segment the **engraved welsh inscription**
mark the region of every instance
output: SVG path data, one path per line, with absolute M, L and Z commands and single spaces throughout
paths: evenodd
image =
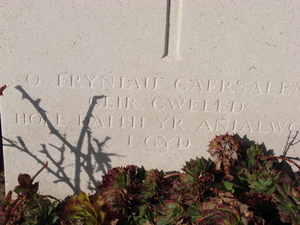
M 96 99 L 92 98 L 86 99 L 91 107 L 92 103 L 95 111 L 87 122 L 85 115 L 74 115 L 72 120 L 65 121 L 67 116 L 59 113 L 53 114 L 46 113 L 44 118 L 36 112 L 26 113 L 19 112 L 15 114 L 15 123 L 20 126 L 47 126 L 49 120 L 55 127 L 65 127 L 71 122 L 79 127 L 88 126 L 93 129 L 107 129 L 125 132 L 122 141 L 122 145 L 133 149 L 136 143 L 147 148 L 164 148 L 187 149 L 192 147 L 196 144 L 187 134 L 195 132 L 214 132 L 271 133 L 280 133 L 295 132 L 300 130 L 300 124 L 294 121 L 281 120 L 243 119 L 232 119 L 237 115 L 246 114 L 251 108 L 252 103 L 245 98 L 236 101 L 233 96 L 243 95 L 267 98 L 274 96 L 300 96 L 300 82 L 294 82 L 249 81 L 243 80 L 228 80 L 183 78 L 175 79 L 171 82 L 159 76 L 155 77 L 141 76 L 142 77 L 93 75 L 73 74 L 64 72 L 57 75 L 57 80 L 52 84 L 58 88 L 70 89 L 115 90 L 135 90 L 142 94 L 132 96 L 108 95 Z M 41 77 L 31 74 L 24 78 L 30 87 L 37 88 L 41 82 Z M 153 93 L 162 93 L 164 89 L 170 90 L 175 96 L 178 92 L 178 97 L 165 96 L 161 94 L 152 97 Z M 177 134 L 167 136 L 163 133 L 156 135 L 150 135 L 152 129 L 161 132 L 171 131 Z M 126 134 L 126 131 L 142 130 L 146 135 Z M 199 93 L 192 98 L 185 97 L 187 93 Z M 147 109 L 147 114 L 140 115 L 136 113 Z M 213 98 L 208 98 L 203 94 L 214 94 Z

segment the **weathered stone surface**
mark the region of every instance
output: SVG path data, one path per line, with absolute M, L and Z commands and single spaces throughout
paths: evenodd
M 186 160 L 198 156 L 207 156 L 207 144 L 216 134 L 235 133 L 260 143 L 264 142 L 267 149 L 273 149 L 277 155 L 282 154 L 290 130 L 293 134 L 300 129 L 299 110 L 300 83 L 299 72 L 300 53 L 299 48 L 300 6 L 299 1 L 189 1 L 182 0 L 156 1 L 18 1 L 1 0 L 1 67 L 2 85 L 8 85 L 1 100 L 7 190 L 16 186 L 16 178 L 19 173 L 35 173 L 45 161 L 49 162 L 48 170 L 39 175 L 40 192 L 62 197 L 82 189 L 86 191 L 96 186 L 104 172 L 109 168 L 131 164 L 166 170 L 179 170 Z M 288 155 L 296 157 L 300 154 L 296 144 L 289 149 Z

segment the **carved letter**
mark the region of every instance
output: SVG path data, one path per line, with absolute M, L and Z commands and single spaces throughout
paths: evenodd
M 149 82 L 150 84 L 149 79 L 147 76 L 145 79 L 145 89 L 150 90 L 155 90 L 157 87 L 158 79 L 164 79 L 162 78 L 158 78 L 154 77 L 153 80 L 153 86 L 151 89 L 149 86 Z
M 208 101 L 209 100 L 204 100 L 203 109 L 203 111 L 207 112 L 211 112 L 213 110 L 209 110 L 207 109 Z
M 167 118 L 163 121 L 159 118 L 157 117 L 158 122 L 159 120 L 161 127 L 160 125 L 160 129 L 165 129 L 165 123 L 171 118 Z
M 83 88 L 83 86 L 78 82 L 81 80 L 80 76 L 72 75 L 71 76 L 71 87 L 75 87 L 75 83 L 80 87 L 78 88 Z
M 259 85 L 259 83 L 258 82 L 254 82 L 254 83 L 250 89 L 249 92 L 250 93 L 253 91 L 257 93 L 258 94 L 262 93 L 261 92 Z
M 61 119 L 61 115 L 57 114 L 56 113 L 57 117 L 57 125 L 60 126 L 66 126 L 66 125 L 64 122 L 62 125 Z
M 216 123 L 215 131 L 219 131 L 218 127 L 219 128 L 218 124 L 219 125 L 221 125 L 226 132 L 228 129 L 228 120 L 222 119 L 219 120 L 217 120 Z M 224 123 L 221 122 L 224 121 Z
M 190 140 L 188 138 L 180 137 L 178 139 L 178 148 L 185 149 L 189 148 L 190 144 Z M 184 145 L 185 143 L 185 147 Z
M 132 145 L 132 136 L 130 135 L 128 135 L 128 141 L 126 146 L 131 147 Z
M 186 81 L 182 79 L 179 79 L 175 81 L 175 87 L 178 91 L 179 90 L 185 91 L 187 89 L 186 86 Z
M 19 113 L 16 113 L 16 124 L 28 125 L 27 120 L 27 114 L 23 114 L 22 117 L 21 117 Z
M 165 107 L 163 104 L 165 100 L 159 99 L 161 98 L 157 98 L 155 99 L 154 99 L 152 103 L 152 107 L 157 110 L 163 110 Z
M 130 109 L 130 105 L 133 109 L 137 109 L 137 108 L 135 104 L 135 99 L 133 98 L 128 97 L 127 99 L 126 97 L 126 109 Z
M 79 115 L 79 119 L 78 126 L 82 126 L 81 127 L 83 126 L 83 122 L 85 118 L 85 116 Z
M 27 83 L 32 86 L 38 86 L 40 83 L 40 77 L 38 76 L 39 75 L 29 74 L 26 78 Z
M 279 122 L 275 123 L 271 122 L 271 125 L 273 132 L 276 132 L 278 128 L 278 130 L 281 134 L 282 133 L 284 129 L 287 124 L 288 123 L 284 123 L 283 125 Z
M 288 94 L 290 94 L 288 89 L 291 85 L 291 83 L 287 83 L 283 82 L 281 84 L 281 89 L 280 94 L 290 95 Z
M 153 148 L 157 146 L 156 139 L 157 138 L 149 136 L 145 138 L 145 143 L 148 147 Z M 150 141 L 151 142 L 152 139 L 152 145 L 151 145 Z
M 232 93 L 232 90 L 230 90 L 231 84 L 231 82 L 230 81 L 226 81 L 222 80 L 221 83 L 221 92 L 230 93 Z
M 297 83 L 295 90 L 293 94 L 293 95 L 297 95 L 295 94 L 300 93 L 300 83 Z
M 270 92 L 271 82 L 267 82 L 267 86 L 266 91 L 267 94 L 275 94 L 275 92 Z
M 216 101 L 217 107 L 217 111 L 220 112 L 226 112 L 226 104 L 228 104 L 227 101 L 218 100 Z
M 138 128 L 142 128 L 143 129 L 144 128 L 145 118 L 144 117 L 140 117 L 140 125 L 137 121 L 136 123 L 136 117 L 132 117 L 133 122 L 133 126 L 131 127 L 136 128 L 137 125 Z
M 95 77 L 91 80 L 89 77 L 89 76 L 86 75 L 85 77 L 88 79 L 89 83 L 89 87 L 92 88 L 93 88 L 93 81 L 99 76 L 93 76 Z
M 67 75 L 65 74 L 68 72 L 63 72 L 65 73 L 58 74 L 58 87 L 63 87 L 63 82 L 61 81 L 65 80 L 64 81 L 66 80 L 62 78 L 66 78 Z
M 178 118 L 173 118 L 173 129 L 177 129 L 178 126 L 180 128 L 178 129 L 185 130 L 183 129 L 185 128 L 181 127 L 182 123 L 182 120 Z
M 130 82 L 127 88 L 129 89 L 132 88 L 141 89 L 140 86 L 139 82 L 138 82 L 137 78 L 133 78 Z
M 29 116 L 29 120 L 32 124 L 37 125 L 39 125 L 43 123 L 43 121 L 42 117 L 38 114 L 33 114 Z
M 191 89 L 192 91 L 195 87 L 196 89 L 196 91 L 203 92 L 203 88 L 200 80 L 197 79 L 197 81 L 196 79 L 192 85 Z
M 289 131 L 293 133 L 295 133 L 300 130 L 299 123 L 291 123 L 289 126 Z M 295 125 L 299 125 L 294 129 L 293 128 L 294 124 Z
M 184 104 L 185 100 L 183 99 L 174 99 L 175 102 L 173 104 L 172 99 L 169 99 L 170 104 L 172 108 L 173 109 L 177 109 L 175 108 L 181 109 Z
M 240 130 L 241 131 L 244 129 L 248 129 L 249 132 L 253 132 L 253 131 L 249 122 L 250 121 L 245 121 L 243 125 Z
M 100 127 L 105 127 L 100 116 L 97 116 L 93 124 L 92 125 L 94 128 L 96 124 L 99 123 Z
M 218 81 L 214 80 L 208 80 L 208 85 L 207 92 L 217 92 L 216 88 L 215 90 L 216 86 L 216 82 Z M 214 88 L 214 90 L 211 90 L 211 88 Z M 212 83 L 213 82 L 215 83 Z
M 244 107 L 244 104 L 241 102 L 233 102 L 232 108 L 232 112 L 233 112 L 237 113 L 242 111 Z
M 258 125 L 257 132 L 260 133 L 267 133 L 267 130 L 262 131 L 261 128 L 262 121 L 258 121 Z
M 200 109 L 199 108 L 199 104 L 200 100 L 195 100 L 191 99 L 190 101 L 189 110 L 194 111 L 199 111 Z
M 203 128 L 204 128 L 208 131 L 213 131 L 210 126 L 207 120 L 205 119 L 204 119 L 197 130 L 199 130 Z
M 164 137 L 163 136 L 160 138 L 163 138 L 161 139 L 165 141 L 165 147 L 168 148 L 169 148 L 169 146 L 170 140 L 171 142 L 174 137 L 172 137 L 168 140 Z

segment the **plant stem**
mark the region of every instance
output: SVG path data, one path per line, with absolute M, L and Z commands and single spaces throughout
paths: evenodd
M 48 166 L 48 160 L 46 163 L 45 162 L 43 166 L 31 179 L 32 183 L 34 180 L 42 171 L 44 169 Z

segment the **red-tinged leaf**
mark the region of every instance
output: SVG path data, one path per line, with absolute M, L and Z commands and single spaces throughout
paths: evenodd
M 3 95 L 3 91 L 5 90 L 7 86 L 5 85 L 1 87 L 0 90 L 0 96 Z
M 30 175 L 26 174 L 20 174 L 18 177 L 18 182 L 20 187 L 25 188 L 30 188 L 32 185 L 32 183 Z
M 290 222 L 292 222 L 290 212 L 290 207 L 286 206 L 282 204 L 278 206 L 279 212 L 279 213 L 281 217 L 282 222 L 292 223 Z
M 222 210 L 214 209 L 206 209 L 201 211 L 201 216 L 202 214 L 203 218 L 201 221 L 198 221 L 198 225 L 205 225 L 209 224 L 218 225 L 238 225 L 238 220 L 237 222 L 233 215 Z
M 291 196 L 292 196 L 296 203 L 296 204 L 300 204 L 300 191 L 299 193 L 300 188 L 298 187 L 294 188 L 292 188 L 291 192 Z

